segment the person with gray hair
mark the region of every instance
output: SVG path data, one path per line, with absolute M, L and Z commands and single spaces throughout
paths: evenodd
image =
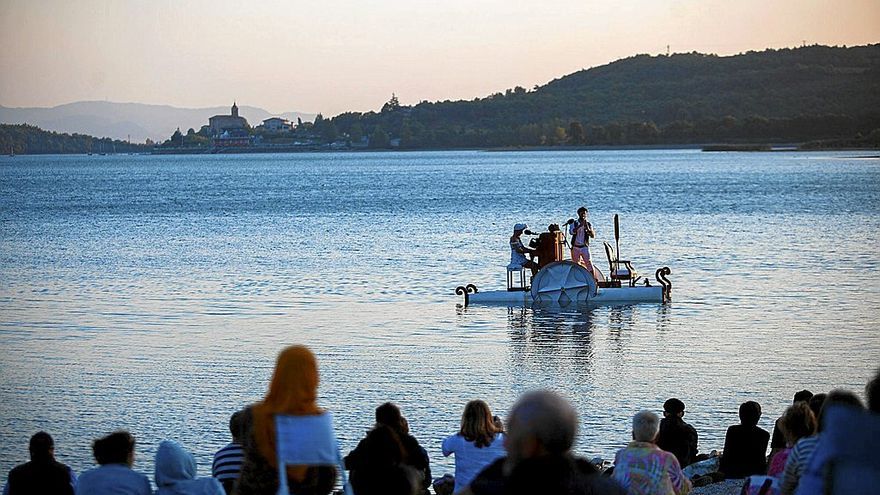
M 571 451 L 578 433 L 578 415 L 571 404 L 556 393 L 545 390 L 524 393 L 509 412 L 505 448 L 507 456 L 497 460 L 484 469 L 460 494 L 487 495 L 551 494 L 556 495 L 594 494 L 625 495 L 625 491 L 615 481 L 600 476 L 597 468 L 586 460 L 576 456 Z
M 633 441 L 616 453 L 613 477 L 632 495 L 685 495 L 691 490 L 691 483 L 683 473 L 675 455 L 660 449 L 655 443 L 660 427 L 660 417 L 651 411 L 642 410 L 633 417 L 632 432 Z

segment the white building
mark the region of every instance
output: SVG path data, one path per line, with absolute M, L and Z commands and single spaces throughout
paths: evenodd
M 292 125 L 289 120 L 278 117 L 271 117 L 271 118 L 263 120 L 262 126 L 263 130 L 275 132 L 288 131 L 292 130 Z

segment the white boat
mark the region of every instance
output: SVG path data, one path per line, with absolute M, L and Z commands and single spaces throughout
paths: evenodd
M 672 271 L 666 266 L 655 270 L 656 285 L 646 278 L 638 276 L 630 261 L 619 259 L 618 251 L 606 242 L 604 246 L 609 265 L 609 274 L 607 278 L 594 266 L 592 270 L 571 261 L 561 259 L 563 255 L 564 235 L 557 230 L 541 234 L 537 243 L 539 256 L 544 255 L 542 266 L 532 280 L 528 281 L 528 270 L 517 266 L 507 266 L 507 289 L 482 291 L 473 283 L 457 287 L 455 293 L 464 297 L 464 307 L 473 304 L 544 305 L 556 306 L 655 303 L 665 303 L 670 300 L 672 284 L 667 277 Z M 616 242 L 619 247 L 619 220 L 616 214 L 614 220 Z M 550 246 L 541 246 L 541 241 Z

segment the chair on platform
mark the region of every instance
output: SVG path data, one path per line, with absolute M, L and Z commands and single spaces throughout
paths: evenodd
M 620 260 L 619 255 L 611 245 L 607 242 L 603 242 L 605 250 L 609 263 L 609 274 L 608 279 L 611 281 L 628 281 L 630 287 L 634 286 L 639 276 L 629 260 Z
M 339 471 L 345 495 L 353 495 L 353 491 L 347 480 L 345 468 L 334 431 L 332 416 L 328 411 L 321 414 L 300 416 L 279 415 L 275 416 L 276 438 L 276 446 L 279 481 L 278 495 L 289 495 L 286 469 L 288 465 L 323 466 L 336 466 Z
M 531 276 L 531 270 L 520 265 L 512 263 L 507 266 L 507 291 L 526 291 L 530 290 Z

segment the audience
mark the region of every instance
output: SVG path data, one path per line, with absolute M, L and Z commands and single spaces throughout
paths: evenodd
M 685 406 L 683 402 L 676 398 L 671 398 L 664 403 L 664 417 L 660 423 L 659 433 L 656 443 L 659 448 L 675 455 L 682 469 L 694 462 L 698 451 L 698 435 L 695 429 L 689 424 L 683 421 Z
M 215 453 L 212 465 L 212 476 L 218 480 L 222 485 L 226 494 L 231 494 L 235 483 L 238 480 L 244 456 L 242 444 L 242 439 L 246 432 L 244 419 L 246 414 L 244 410 L 234 412 L 230 419 L 229 427 L 232 439 L 230 443 Z
M 152 489 L 149 479 L 144 475 L 132 470 L 135 457 L 135 438 L 126 431 L 117 431 L 93 442 L 93 453 L 99 467 L 85 471 L 78 479 L 76 489 L 76 495 L 105 495 L 122 493 L 129 495 L 152 495 Z
M 835 390 L 828 394 L 822 403 L 818 418 L 818 429 L 816 434 L 802 439 L 797 442 L 788 457 L 784 470 L 780 490 L 782 495 L 790 495 L 794 493 L 811 459 L 815 453 L 823 428 L 823 414 L 831 404 L 846 404 L 861 408 L 861 402 L 853 393 L 842 390 Z M 811 399 L 811 410 L 813 404 Z
M 197 467 L 195 459 L 191 453 L 185 451 L 177 442 L 165 440 L 160 443 L 155 456 L 155 481 L 158 488 L 156 495 L 224 495 L 224 489 L 218 480 L 211 477 L 196 478 Z
M 447 437 L 442 444 L 442 452 L 444 456 L 455 455 L 455 481 L 454 492 L 458 494 L 485 467 L 497 459 L 504 456 L 504 437 L 503 430 L 498 428 L 488 405 L 483 400 L 474 400 L 467 403 L 461 418 L 460 431 L 454 435 Z
M 786 447 L 771 457 L 770 465 L 767 475 L 780 478 L 784 470 L 787 459 L 793 447 L 801 438 L 805 438 L 814 434 L 817 429 L 817 421 L 815 416 L 806 401 L 797 401 L 787 409 L 778 425 L 784 433 L 786 441 Z
M 267 394 L 262 401 L 251 406 L 249 415 L 245 416 L 245 422 L 251 425 L 243 440 L 244 459 L 235 492 L 240 495 L 276 494 L 279 487 L 274 415 L 313 415 L 322 413 L 316 402 L 319 379 L 317 360 L 310 350 L 303 346 L 289 346 L 279 354 Z M 333 466 L 288 466 L 287 473 L 289 491 L 298 495 L 314 495 L 331 493 L 337 473 Z
M 570 403 L 551 391 L 532 391 L 521 396 L 510 411 L 507 432 L 483 400 L 469 401 L 462 414 L 459 432 L 442 441 L 443 456 L 455 454 L 456 476 L 447 475 L 437 482 L 438 490 L 459 495 L 581 494 L 686 495 L 693 486 L 683 472 L 681 459 L 690 462 L 697 452 L 697 432 L 683 420 L 684 403 L 674 398 L 665 401 L 663 421 L 651 411 L 641 411 L 633 417 L 631 442 L 616 454 L 612 478 L 600 476 L 597 466 L 571 453 L 578 430 L 578 415 Z M 232 415 L 229 426 L 233 441 L 215 454 L 211 477 L 196 478 L 196 459 L 173 440 L 161 441 L 155 456 L 156 495 L 245 495 L 279 492 L 275 416 L 308 416 L 324 413 L 317 405 L 318 370 L 316 358 L 305 346 L 290 346 L 280 353 L 264 400 Z M 857 411 L 864 408 L 858 396 L 842 389 L 809 397 L 808 390 L 796 393 L 793 403 L 775 423 L 787 443 L 770 458 L 767 476 L 781 478 L 779 494 L 818 495 L 825 493 L 827 468 L 845 460 L 858 469 L 877 470 L 878 464 L 871 454 L 874 444 L 862 431 L 876 431 L 880 404 L 880 370 L 865 388 L 869 413 Z M 135 439 L 126 431 L 117 431 L 94 441 L 92 447 L 98 467 L 85 471 L 78 480 L 70 468 L 54 459 L 54 441 L 46 431 L 34 434 L 29 441 L 30 461 L 11 469 L 2 495 L 42 494 L 113 495 L 151 495 L 149 478 L 132 470 L 135 456 Z M 388 402 L 375 409 L 376 424 L 344 461 L 356 495 L 427 495 L 431 480 L 428 454 L 409 433 L 408 423 L 395 404 Z M 764 456 L 771 434 L 757 426 L 762 411 L 759 404 L 750 400 L 739 407 L 740 425 L 728 427 L 719 471 L 731 479 L 763 474 L 767 464 Z M 337 479 L 335 466 L 285 466 L 289 492 L 299 495 L 323 495 L 331 493 Z M 874 485 L 860 479 L 856 493 Z M 850 474 L 838 473 L 839 480 L 852 480 Z M 831 426 L 823 438 L 826 417 Z
M 749 401 L 742 403 L 739 410 L 740 425 L 734 425 L 728 428 L 725 439 L 719 470 L 728 478 L 740 478 L 757 474 L 765 474 L 767 470 L 766 456 L 768 443 L 770 435 L 767 431 L 757 426 L 761 413 L 761 407 L 757 402 Z
M 632 432 L 633 441 L 616 454 L 613 478 L 619 482 L 629 495 L 685 495 L 691 490 L 691 483 L 684 474 L 675 456 L 667 451 L 662 450 L 654 443 L 659 433 L 660 417 L 654 413 L 643 409 L 633 417 Z
M 431 483 L 431 474 L 427 452 L 409 432 L 408 423 L 395 404 L 389 402 L 381 405 L 375 411 L 376 425 L 350 454 L 344 458 L 345 468 L 351 471 L 351 484 L 357 494 L 385 493 L 389 490 L 383 490 L 383 479 L 386 475 L 394 478 L 400 490 L 406 491 L 406 480 L 414 480 L 418 491 L 426 493 Z
M 830 449 L 821 433 L 828 426 L 826 418 L 829 408 L 838 407 L 846 407 L 861 410 L 865 408 L 859 398 L 851 392 L 844 390 L 833 390 L 828 396 L 822 407 L 819 419 L 819 435 L 812 455 L 807 459 L 807 463 L 798 482 L 794 493 L 798 495 L 820 495 L 824 493 L 825 468 L 830 456 Z
M 783 432 L 781 426 L 783 416 L 781 416 L 775 421 L 770 443 L 770 448 L 771 448 L 767 464 L 772 463 L 772 458 L 780 451 L 788 448 L 788 441 Z M 801 402 L 807 403 L 813 396 L 812 392 L 805 390 L 798 391 L 794 395 L 792 405 Z
M 29 448 L 30 461 L 14 468 L 9 472 L 3 495 L 43 494 L 48 493 L 66 495 L 73 495 L 76 482 L 76 478 L 71 469 L 66 465 L 56 461 L 54 455 L 54 440 L 48 433 L 41 431 L 30 437 Z
M 596 467 L 587 460 L 574 456 L 571 452 L 578 429 L 577 413 L 570 403 L 551 391 L 532 391 L 521 396 L 509 414 L 505 445 L 507 455 L 495 461 L 483 470 L 461 493 L 478 495 L 511 494 L 544 494 L 548 495 L 597 494 L 622 495 L 626 492 L 613 480 L 600 476 Z

